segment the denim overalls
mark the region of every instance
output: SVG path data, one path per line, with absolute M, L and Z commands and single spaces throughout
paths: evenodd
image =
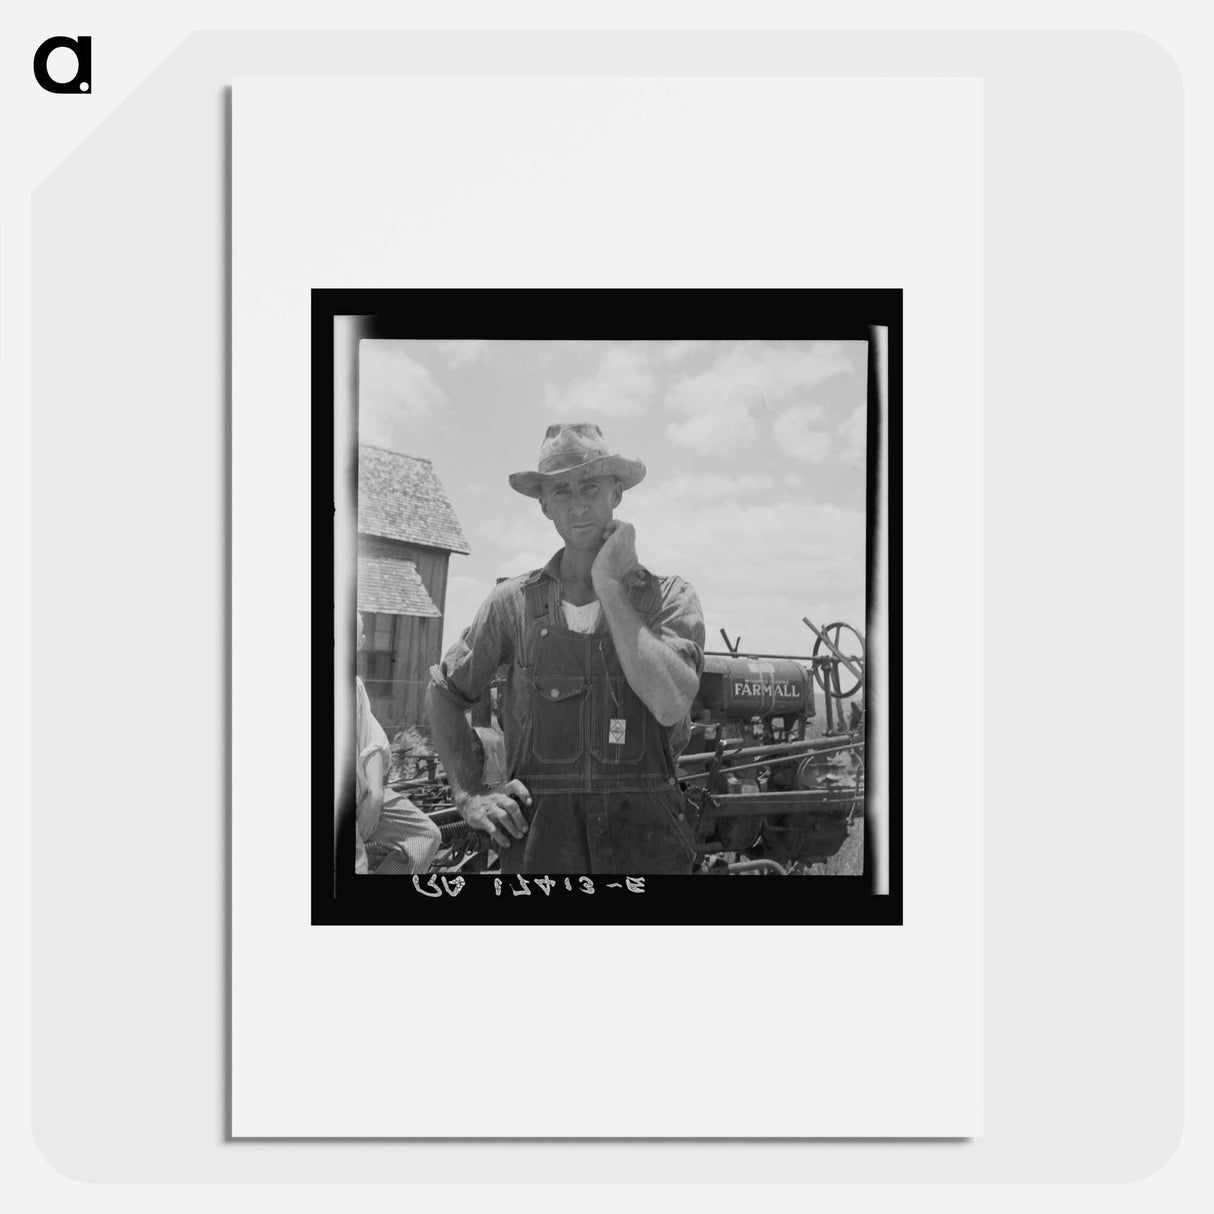
M 685 817 L 667 730 L 658 723 L 625 679 L 605 619 L 593 634 L 578 634 L 566 628 L 560 606 L 560 583 L 540 570 L 526 581 L 523 647 L 512 693 L 530 697 L 530 711 L 511 777 L 520 779 L 532 794 L 532 806 L 522 808 L 529 821 L 528 833 L 502 852 L 502 873 L 690 873 L 694 855 L 693 832 Z M 640 570 L 628 587 L 631 603 L 645 621 L 660 605 L 659 587 L 652 575 Z

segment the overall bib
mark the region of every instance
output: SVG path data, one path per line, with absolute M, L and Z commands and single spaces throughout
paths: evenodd
M 530 697 L 530 714 L 510 777 L 520 779 L 532 795 L 532 806 L 522 808 L 529 821 L 529 832 L 501 854 L 502 873 L 592 873 L 629 874 L 690 873 L 695 852 L 692 828 L 687 822 L 666 731 L 627 683 L 604 619 L 594 634 L 577 634 L 566 627 L 560 607 L 560 586 L 554 578 L 536 575 L 525 586 L 526 615 L 523 653 L 514 693 Z M 645 620 L 660 604 L 656 580 L 648 575 L 629 589 L 630 601 Z

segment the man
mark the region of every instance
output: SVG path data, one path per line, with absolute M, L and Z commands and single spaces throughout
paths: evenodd
M 441 830 L 407 798 L 384 786 L 392 757 L 387 736 L 375 718 L 362 680 L 356 675 L 356 843 L 355 872 L 364 875 L 370 871 L 366 842 L 373 841 L 393 849 L 396 858 L 392 864 L 385 860 L 375 871 L 425 874 L 441 842 Z M 358 646 L 360 650 L 365 642 L 362 615 L 358 613 Z
M 637 563 L 634 527 L 613 517 L 624 493 L 645 477 L 644 464 L 610 452 L 598 426 L 582 423 L 549 426 L 535 470 L 510 475 L 513 489 L 538 501 L 565 545 L 542 569 L 499 583 L 439 666 L 432 667 L 427 699 L 434 742 L 448 774 L 457 808 L 469 824 L 489 834 L 499 850 L 503 873 L 690 873 L 695 845 L 676 776 L 675 757 L 689 733 L 689 711 L 703 667 L 704 623 L 696 591 L 679 577 L 656 577 Z M 486 691 L 501 666 L 507 669 L 504 719 L 508 780 L 498 787 L 484 787 L 475 766 L 466 712 Z

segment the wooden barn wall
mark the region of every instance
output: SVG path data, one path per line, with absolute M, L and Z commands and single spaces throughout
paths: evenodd
M 424 722 L 424 696 L 429 677 L 429 667 L 441 658 L 440 648 L 442 619 L 403 616 L 398 618 L 396 661 L 394 668 L 394 694 L 385 714 L 392 726 L 419 725 Z
M 440 660 L 443 623 L 441 618 L 397 616 L 397 638 L 393 693 L 390 697 L 373 697 L 372 710 L 390 736 L 400 727 L 424 723 L 424 696 L 429 677 L 429 667 Z M 359 535 L 359 553 L 413 561 L 432 601 L 440 611 L 445 611 L 445 594 L 447 585 L 449 552 L 410 545 L 380 537 Z

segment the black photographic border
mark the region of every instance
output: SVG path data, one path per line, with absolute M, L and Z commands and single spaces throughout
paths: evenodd
M 311 294 L 312 420 L 311 612 L 312 630 L 312 825 L 311 876 L 313 925 L 705 925 L 902 925 L 902 290 L 896 289 L 403 288 L 399 289 L 314 289 Z M 874 326 L 887 329 L 887 412 L 881 417 L 872 347 L 868 361 L 867 530 L 866 610 L 871 620 L 876 551 L 878 450 L 883 440 L 888 451 L 888 740 L 888 893 L 874 893 L 870 831 L 866 827 L 864 875 L 810 878 L 645 876 L 643 893 L 630 891 L 625 876 L 593 875 L 591 894 L 582 878 L 555 876 L 547 892 L 532 879 L 467 876 L 460 887 L 437 878 L 360 879 L 353 872 L 353 786 L 339 810 L 337 853 L 351 859 L 335 869 L 332 789 L 335 785 L 333 652 L 334 317 L 367 317 L 370 337 L 444 339 L 465 335 L 502 340 L 871 340 Z

